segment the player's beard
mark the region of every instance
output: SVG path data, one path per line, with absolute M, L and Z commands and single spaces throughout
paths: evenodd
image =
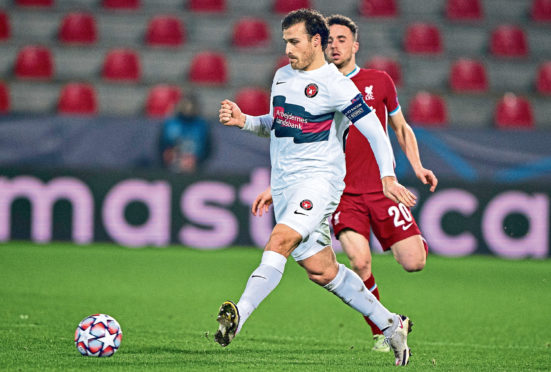
M 314 62 L 315 58 L 315 50 L 312 46 L 309 49 L 305 51 L 302 57 L 303 58 L 297 58 L 295 63 L 294 66 L 292 61 L 291 63 L 291 67 L 296 70 L 304 70 L 307 68 Z

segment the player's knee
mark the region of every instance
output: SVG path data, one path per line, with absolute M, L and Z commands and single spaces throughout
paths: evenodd
M 279 233 L 273 233 L 270 238 L 266 246 L 266 250 L 274 251 L 279 253 L 287 257 L 295 246 L 299 243 L 295 241 L 295 240 L 285 234 Z
M 408 257 L 408 259 L 402 261 L 401 263 L 404 269 L 408 272 L 415 272 L 420 271 L 425 267 L 426 259 L 424 255 L 422 256 L 418 255 L 420 256 L 416 256 Z
M 363 280 L 368 279 L 371 274 L 371 261 L 366 259 L 352 259 L 350 262 L 352 268 L 354 272 L 356 272 L 362 279 Z
M 308 278 L 313 282 L 321 286 L 324 286 L 330 283 L 336 276 L 338 272 L 338 266 L 334 267 L 328 268 L 327 269 L 320 271 L 308 271 Z

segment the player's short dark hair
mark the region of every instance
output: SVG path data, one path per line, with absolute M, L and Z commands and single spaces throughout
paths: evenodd
M 327 23 L 329 27 L 333 25 L 341 25 L 346 27 L 350 30 L 354 37 L 354 40 L 358 40 L 358 27 L 356 23 L 350 18 L 346 16 L 338 14 L 330 15 L 327 19 Z
M 323 15 L 318 11 L 311 9 L 306 9 L 302 8 L 291 12 L 286 15 L 282 21 L 282 30 L 285 30 L 294 25 L 304 21 L 306 30 L 310 38 L 318 34 L 320 34 L 322 50 L 325 50 L 328 44 L 329 30 L 327 23 Z

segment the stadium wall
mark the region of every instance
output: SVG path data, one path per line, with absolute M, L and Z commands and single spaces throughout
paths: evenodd
M 207 175 L 185 176 L 156 171 L 133 171 L 77 170 L 10 167 L 0 170 L 0 241 L 27 240 L 46 244 L 52 241 L 72 241 L 82 244 L 107 241 L 130 247 L 156 246 L 161 247 L 171 244 L 178 244 L 205 250 L 218 249 L 236 245 L 261 247 L 265 244 L 274 223 L 273 216 L 258 218 L 250 214 L 249 207 L 255 196 L 269 184 L 269 172 L 267 168 L 256 168 L 244 175 Z M 419 181 L 403 182 L 418 194 L 419 201 L 413 212 L 433 253 L 448 256 L 463 256 L 473 254 L 490 254 L 510 258 L 546 258 L 550 256 L 550 188 L 547 182 L 533 183 L 499 184 L 485 181 L 465 182 L 442 181 L 435 193 L 416 187 Z M 396 214 L 396 223 L 407 222 L 407 216 Z M 374 243 L 374 250 L 381 249 Z

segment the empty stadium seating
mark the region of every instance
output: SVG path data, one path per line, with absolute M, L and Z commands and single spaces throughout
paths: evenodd
M 146 114 L 150 117 L 164 117 L 172 113 L 175 107 L 181 98 L 182 94 L 180 87 L 172 85 L 160 84 L 151 88 L 148 94 L 146 105 Z
M 366 62 L 364 66 L 365 68 L 372 69 L 382 70 L 388 73 L 393 80 L 396 86 L 402 86 L 402 77 L 401 68 L 398 62 L 391 58 L 380 56 L 375 56 Z
M 512 93 L 506 93 L 497 103 L 495 109 L 495 124 L 497 128 L 506 129 L 521 129 L 532 128 L 534 125 L 534 118 L 531 103 L 526 98 L 520 97 Z
M 59 41 L 66 43 L 90 44 L 97 42 L 97 32 L 95 19 L 92 14 L 83 12 L 70 12 L 62 20 L 59 32 Z
M 531 12 L 531 16 L 532 20 L 536 21 L 545 22 L 551 22 L 551 0 L 533 0 L 532 5 Z
M 68 114 L 89 115 L 96 114 L 98 110 L 96 94 L 94 87 L 92 85 L 83 83 L 69 83 L 63 87 L 60 93 L 58 104 L 58 112 L 62 114 Z
M 447 19 L 454 21 L 466 21 L 481 20 L 483 16 L 482 6 L 480 0 L 447 0 L 446 7 L 446 15 Z
M 10 100 L 9 89 L 7 85 L 1 82 L 0 83 L 0 114 L 4 114 L 10 111 Z
M 249 88 L 244 88 L 238 91 L 235 97 L 235 101 L 242 111 L 244 113 L 255 116 L 265 115 L 263 114 L 269 113 L 270 107 L 270 94 L 266 90 L 259 88 L 255 88 L 247 87 Z
M 396 17 L 398 14 L 398 9 L 395 0 L 360 0 L 359 10 L 361 15 L 368 17 Z
M 528 44 L 525 33 L 520 27 L 512 25 L 500 25 L 493 30 L 491 36 L 490 51 L 494 56 L 503 57 L 523 57 L 527 56 L 529 51 Z
M 54 5 L 54 0 L 15 0 L 15 4 L 19 6 L 26 7 L 50 7 Z
M 169 46 L 174 47 L 182 45 L 186 40 L 186 32 L 183 24 L 179 18 L 172 16 L 159 15 L 151 19 L 148 24 L 145 40 L 148 45 L 153 46 Z
M 440 32 L 437 26 L 429 23 L 418 22 L 412 24 L 407 27 L 404 40 L 405 44 L 405 51 L 409 53 L 418 54 L 440 54 L 443 50 L 442 40 Z
M 443 98 L 435 94 L 423 91 L 416 94 L 409 102 L 408 119 L 414 124 L 422 126 L 441 127 L 445 126 L 448 120 L 446 103 Z
M 54 69 L 54 62 L 52 54 L 50 50 L 43 46 L 38 46 L 32 45 L 23 47 L 19 52 L 15 64 L 15 75 L 21 79 L 50 79 L 53 77 Z
M 536 83 L 536 88 L 539 93 L 546 95 L 551 95 L 551 61 L 549 61 L 544 63 L 539 66 L 537 74 Z
M 483 64 L 479 61 L 468 59 L 460 59 L 453 64 L 450 71 L 450 85 L 452 90 L 456 92 L 485 92 L 488 88 L 488 82 L 485 68 Z
M 234 46 L 241 47 L 257 47 L 269 45 L 270 39 L 270 32 L 267 24 L 263 19 L 246 17 L 241 19 L 233 25 L 232 42 Z
M 189 9 L 196 12 L 212 12 L 216 13 L 221 12 L 226 12 L 226 0 L 189 0 Z
M 120 10 L 134 10 L 140 8 L 140 0 L 103 0 L 102 2 L 102 6 L 107 9 Z
M 311 8 L 312 6 L 310 0 L 275 0 L 274 8 L 275 12 L 281 14 L 285 14 L 291 11 L 302 8 Z
M 228 80 L 227 65 L 226 57 L 222 54 L 214 52 L 205 52 L 201 52 L 193 57 L 189 73 L 189 78 L 191 82 L 199 84 L 218 85 L 226 84 Z
M 148 107 L 150 95 L 156 97 L 153 87 L 160 85 L 193 83 L 198 95 L 207 97 L 206 102 L 216 102 L 222 95 L 237 98 L 243 85 L 269 89 L 275 68 L 288 64 L 280 39 L 280 19 L 286 12 L 302 7 L 314 7 L 325 14 L 342 13 L 359 22 L 361 47 L 356 60 L 365 67 L 385 70 L 393 79 L 405 104 L 420 91 L 436 92 L 444 99 L 449 120 L 470 125 L 491 125 L 494 121 L 492 104 L 479 120 L 474 113 L 462 112 L 462 102 L 477 108 L 476 100 L 492 101 L 509 91 L 529 97 L 536 110 L 534 98 L 544 102 L 551 92 L 548 62 L 551 58 L 548 23 L 551 19 L 551 0 L 426 0 L 254 0 L 64 0 L 0 0 L 0 77 L 10 91 L 11 102 L 9 111 L 56 112 L 61 87 L 72 81 L 86 81 L 96 89 L 98 113 L 158 115 Z M 124 68 L 121 56 L 118 62 L 108 62 L 108 55 L 114 48 L 132 51 L 134 61 Z M 545 115 L 536 115 L 537 126 L 547 119 Z M 35 47 L 35 52 L 23 52 L 24 46 Z M 131 87 L 112 83 L 135 82 Z M 26 103 L 21 97 L 33 97 Z M 503 58 L 517 55 L 524 58 Z
M 107 80 L 114 81 L 120 81 L 133 82 L 138 81 L 141 77 L 141 66 L 139 56 L 135 51 L 128 49 L 114 49 L 106 54 L 103 65 L 102 72 L 102 77 Z
M 0 41 L 3 41 L 9 39 L 11 35 L 11 29 L 8 15 L 3 11 L 0 11 Z

